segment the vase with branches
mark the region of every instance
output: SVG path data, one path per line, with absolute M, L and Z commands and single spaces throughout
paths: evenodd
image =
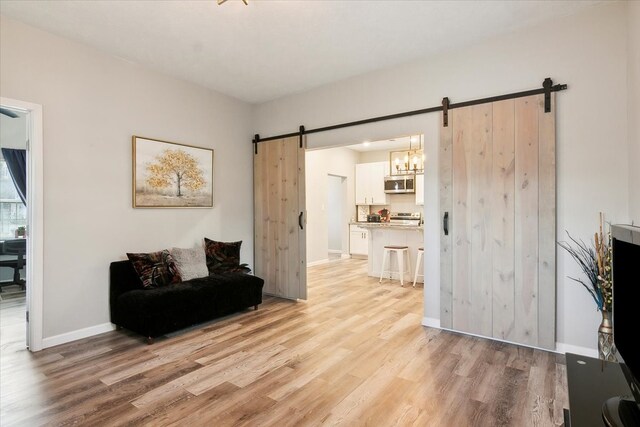
M 613 333 L 611 319 L 612 289 L 612 271 L 611 267 L 612 257 L 612 252 L 610 231 L 605 229 L 604 215 L 600 212 L 600 222 L 599 231 L 594 234 L 593 242 L 586 243 L 581 239 L 576 239 L 566 232 L 570 242 L 562 241 L 558 243 L 578 264 L 585 275 L 587 279 L 568 277 L 584 287 L 595 301 L 597 309 L 602 313 L 602 320 L 598 332 L 598 345 L 599 355 L 602 360 L 616 361 L 615 355 L 616 351 L 613 341 Z

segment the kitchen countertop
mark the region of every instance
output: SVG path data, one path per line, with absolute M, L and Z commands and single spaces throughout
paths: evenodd
M 367 234 L 368 246 L 367 255 L 367 275 L 373 277 L 380 278 L 384 248 L 387 245 L 395 245 L 406 246 L 408 250 L 408 255 L 409 273 L 404 276 L 407 282 L 411 282 L 413 278 L 413 273 L 418 253 L 418 249 L 424 246 L 424 229 L 423 225 L 409 225 L 393 223 L 368 223 L 356 223 L 362 232 Z M 396 280 L 400 279 L 400 275 L 396 272 L 390 275 Z
M 351 225 L 356 225 L 363 228 L 380 229 L 406 230 L 423 230 L 423 226 L 395 224 L 384 222 L 377 223 L 375 222 L 350 222 Z

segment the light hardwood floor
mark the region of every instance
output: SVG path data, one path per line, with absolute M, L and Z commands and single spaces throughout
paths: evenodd
M 376 279 L 366 277 L 366 260 L 341 260 L 309 269 L 309 301 L 301 303 L 267 297 L 258 311 L 249 310 L 145 345 L 142 337 L 123 331 L 115 331 L 31 354 L 19 345 L 24 336 L 10 329 L 11 307 L 2 310 L 2 346 L 0 378 L 0 425 L 74 425 L 305 426 L 309 425 L 376 426 L 493 426 L 562 425 L 562 408 L 567 406 L 564 357 L 550 353 L 422 327 L 422 288 L 400 287 L 397 281 L 378 284 Z

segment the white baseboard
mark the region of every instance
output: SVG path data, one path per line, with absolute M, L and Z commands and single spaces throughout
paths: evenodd
M 330 249 L 329 248 L 328 253 L 335 254 L 342 254 L 342 250 L 340 249 Z
M 115 330 L 115 326 L 111 323 L 106 323 L 97 325 L 73 331 L 50 337 L 42 339 L 43 349 L 78 340 L 103 333 Z
M 322 259 L 320 260 L 319 260 L 307 263 L 307 267 L 311 267 L 328 263 L 332 261 L 336 261 L 338 259 Z M 329 251 L 329 253 L 340 253 L 341 255 L 340 259 L 349 259 L 352 257 L 348 254 L 342 253 L 341 251 L 337 251 L 335 252 Z
M 437 318 L 423 317 L 422 321 L 422 325 L 424 326 L 436 328 L 440 328 L 440 319 Z
M 572 353 L 581 355 L 589 357 L 598 358 L 598 350 L 593 348 L 578 346 L 573 345 L 564 343 L 556 342 L 556 352 L 561 354 Z

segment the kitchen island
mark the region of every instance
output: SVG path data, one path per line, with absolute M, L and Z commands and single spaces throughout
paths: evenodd
M 404 280 L 412 283 L 415 270 L 415 265 L 419 246 L 423 247 L 423 226 L 382 223 L 358 223 L 358 226 L 368 231 L 368 275 L 379 278 L 381 271 L 384 246 L 389 245 L 406 245 L 409 249 L 409 263 L 411 274 L 406 274 Z M 396 271 L 398 270 L 397 264 L 395 256 L 391 256 L 391 261 L 392 269 Z M 395 272 L 392 277 L 398 281 L 399 275 Z M 419 283 L 423 282 L 422 277 L 419 277 Z

